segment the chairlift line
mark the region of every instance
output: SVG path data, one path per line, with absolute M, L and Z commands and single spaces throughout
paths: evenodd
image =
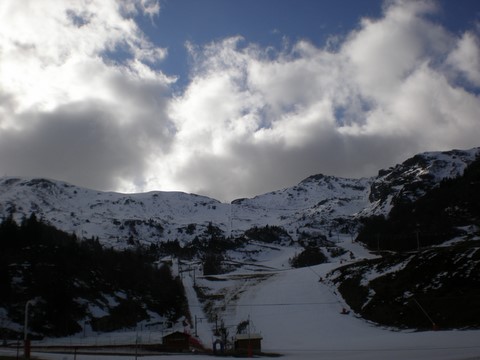
M 271 307 L 280 306 L 298 306 L 319 305 L 325 305 L 336 304 L 339 302 L 335 301 L 332 301 L 328 302 L 313 302 L 291 303 L 266 303 L 244 304 L 226 304 L 221 306 L 232 307 L 264 307 L 273 306 Z M 192 307 L 202 307 L 202 305 L 189 305 Z
M 313 302 L 293 303 L 266 303 L 248 304 L 244 304 L 226 305 L 229 306 L 243 307 L 250 306 L 298 306 L 319 305 L 337 304 L 337 302 L 336 301 L 332 301 L 330 302 Z

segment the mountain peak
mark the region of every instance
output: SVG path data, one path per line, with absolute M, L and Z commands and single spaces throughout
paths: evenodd
M 406 160 L 402 163 L 389 168 L 380 170 L 377 177 L 373 181 L 369 198 L 371 204 L 364 213 L 384 214 L 388 214 L 392 207 L 397 204 L 404 202 L 411 202 L 422 196 L 429 190 L 436 186 L 443 180 L 449 178 L 454 178 L 462 175 L 467 166 L 473 162 L 480 154 L 480 149 L 479 147 L 467 150 L 457 150 L 430 152 L 425 152 L 414 156 Z

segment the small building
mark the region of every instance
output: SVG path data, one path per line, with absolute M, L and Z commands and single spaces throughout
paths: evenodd
M 177 331 L 163 337 L 163 345 L 166 351 L 177 352 L 188 352 L 190 349 L 190 335 L 188 334 Z
M 257 353 L 257 354 L 261 352 L 261 342 L 262 338 L 261 334 L 255 333 L 251 333 L 249 334 L 238 334 L 235 336 L 234 347 L 236 352 L 241 353 L 245 353 L 250 354 Z
M 185 332 L 176 331 L 163 337 L 163 343 L 162 347 L 165 351 L 172 352 L 191 352 L 189 351 L 198 352 L 196 351 L 204 352 L 205 348 L 198 339 Z

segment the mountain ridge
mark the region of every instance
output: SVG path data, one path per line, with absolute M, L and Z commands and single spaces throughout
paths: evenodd
M 376 215 L 387 216 L 395 204 L 413 201 L 437 185 L 444 179 L 461 175 L 465 169 L 480 153 L 480 147 L 467 150 L 454 150 L 443 152 L 428 152 L 416 155 L 400 164 L 379 171 L 376 177 L 352 179 L 319 174 L 310 176 L 293 186 L 248 198 L 237 199 L 228 204 L 205 196 L 180 192 L 153 191 L 144 193 L 128 194 L 99 191 L 75 186 L 61 181 L 40 178 L 0 177 L 0 216 L 5 218 L 11 214 L 18 222 L 34 213 L 41 219 L 67 232 L 74 233 L 81 238 L 98 237 L 103 244 L 121 248 L 134 243 L 148 244 L 171 240 L 189 242 L 205 231 L 210 224 L 214 224 L 227 236 L 238 236 L 254 226 L 274 225 L 284 227 L 295 240 L 299 233 L 323 233 L 340 232 L 353 234 L 357 231 L 360 218 Z M 192 223 L 196 227 L 192 233 Z

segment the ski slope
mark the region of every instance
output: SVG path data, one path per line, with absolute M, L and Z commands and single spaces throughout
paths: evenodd
M 325 280 L 325 274 L 339 266 L 341 262 L 333 262 L 300 269 L 285 269 L 285 264 L 281 267 L 278 258 L 287 258 L 280 252 L 272 252 L 272 257 L 262 265 L 278 266 L 278 270 L 264 280 L 252 286 L 248 286 L 240 295 L 233 309 L 224 313 L 226 325 L 230 327 L 230 335 L 234 335 L 236 323 L 250 319 L 252 333 L 260 332 L 263 336 L 262 351 L 284 354 L 287 359 L 469 359 L 480 359 L 480 331 L 428 331 L 424 332 L 402 331 L 380 327 L 361 319 L 352 313 L 346 315 L 340 314 L 343 308 L 348 308 L 331 283 Z M 372 257 L 364 248 L 357 244 L 352 244 L 350 239 L 344 238 L 339 245 L 353 252 L 357 258 Z M 344 262 L 350 260 L 345 257 L 338 260 Z M 228 287 L 224 280 L 221 286 Z M 209 334 L 203 334 L 202 338 L 207 338 Z
M 343 307 L 348 308 L 333 286 L 325 277 L 328 272 L 351 259 L 347 255 L 332 262 L 311 267 L 296 269 L 288 268 L 288 259 L 292 254 L 292 248 L 279 246 L 276 250 L 264 253 L 260 261 L 262 266 L 256 270 L 250 265 L 226 275 L 219 281 L 213 281 L 209 278 L 198 276 L 199 272 L 183 271 L 182 276 L 192 316 L 198 319 L 197 328 L 198 336 L 207 348 L 212 346 L 214 323 L 209 323 L 193 287 L 194 276 L 197 284 L 227 295 L 224 299 L 224 312 L 220 314 L 229 330 L 230 337 L 234 335 L 236 326 L 240 321 L 250 320 L 252 333 L 262 333 L 262 351 L 283 354 L 282 359 L 299 359 L 390 360 L 465 360 L 480 359 L 480 331 L 400 331 L 377 326 L 358 317 L 352 313 L 345 315 L 340 313 Z M 364 248 L 345 237 L 340 239 L 340 245 L 355 254 L 356 259 L 372 257 Z M 77 353 L 75 360 L 109 360 L 126 359 L 121 356 L 82 355 Z M 54 360 L 74 359 L 73 354 L 39 354 L 35 355 L 43 359 Z M 211 359 L 208 355 L 179 354 L 168 357 L 175 360 L 194 359 Z M 164 360 L 164 356 L 143 356 L 148 360 Z M 137 335 L 144 339 L 153 335 L 136 331 Z M 126 333 L 117 333 L 120 340 Z M 104 334 L 111 338 L 116 334 Z M 0 354 L 8 350 L 0 350 Z
M 342 315 L 340 310 L 345 306 L 329 285 L 318 281 L 318 274 L 323 275 L 332 268 L 330 264 L 281 272 L 259 285 L 248 290 L 239 302 L 236 315 L 237 322 L 243 319 L 250 318 L 257 330 L 261 331 L 264 339 L 262 345 L 264 351 L 276 352 L 288 355 L 293 358 L 360 359 L 461 359 L 476 356 L 480 359 L 480 331 L 435 331 L 426 332 L 394 331 L 376 326 L 356 317 L 352 314 Z
M 480 359 L 480 331 L 430 331 L 424 332 L 396 331 L 376 326 L 354 316 L 339 314 L 343 304 L 328 284 L 319 283 L 317 274 L 323 275 L 333 267 L 331 263 L 310 268 L 282 271 L 244 292 L 239 300 L 233 316 L 230 320 L 234 323 L 249 318 L 257 331 L 261 332 L 263 337 L 262 348 L 265 352 L 281 353 L 284 360 L 330 359 L 361 360 L 416 360 L 465 360 Z M 77 355 L 76 360 L 109 360 L 126 359 L 121 356 L 97 356 Z M 73 359 L 73 355 L 59 354 L 34 354 L 44 359 L 55 360 Z M 168 355 L 173 360 L 196 359 L 212 359 L 210 355 L 182 355 Z M 204 341 L 213 336 L 204 322 L 198 329 L 200 338 Z M 142 358 L 150 360 L 161 360 L 166 356 L 147 356 Z

